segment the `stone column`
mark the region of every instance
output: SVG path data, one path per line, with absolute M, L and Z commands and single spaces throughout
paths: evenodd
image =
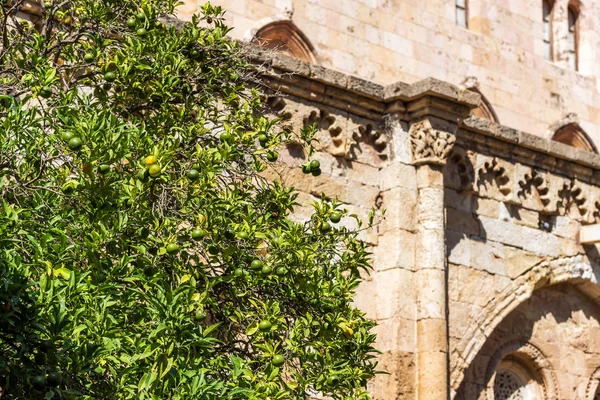
M 456 125 L 434 117 L 429 117 L 411 125 L 410 136 L 414 162 L 417 170 L 417 224 L 418 222 L 416 262 L 417 302 L 416 343 L 417 359 L 417 400 L 447 400 L 449 396 L 448 378 L 449 374 L 448 342 L 447 283 L 447 268 L 445 240 L 445 220 L 443 167 L 455 141 Z

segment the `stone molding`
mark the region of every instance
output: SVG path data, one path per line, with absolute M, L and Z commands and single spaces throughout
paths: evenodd
M 490 359 L 486 371 L 486 382 L 488 382 L 487 393 L 487 399 L 494 400 L 493 386 L 496 370 L 504 358 L 511 355 L 517 356 L 529 372 L 534 374 L 533 378 L 540 381 L 540 385 L 543 392 L 543 398 L 549 400 L 555 400 L 560 399 L 555 371 L 548 359 L 537 347 L 530 343 L 518 341 L 510 341 L 499 347 Z
M 548 169 L 561 168 L 566 176 L 581 175 L 580 168 L 600 169 L 600 155 L 578 149 L 553 141 L 546 137 L 530 134 L 484 119 L 468 115 L 468 111 L 479 106 L 481 99 L 480 95 L 470 90 L 461 89 L 454 85 L 431 78 L 425 79 L 412 84 L 401 82 L 385 86 L 316 65 L 312 65 L 274 52 L 248 45 L 245 50 L 267 82 L 273 89 L 282 93 L 294 95 L 312 102 L 325 104 L 376 121 L 388 114 L 394 114 L 402 121 L 412 121 L 425 115 L 434 115 L 459 123 L 459 130 L 480 138 L 476 141 L 482 142 L 488 139 L 499 142 L 497 146 L 503 149 L 505 155 L 513 152 L 523 164 L 542 166 Z
M 600 388 L 600 368 L 597 368 L 591 376 L 587 387 L 585 400 L 595 400 L 596 398 L 596 394 Z

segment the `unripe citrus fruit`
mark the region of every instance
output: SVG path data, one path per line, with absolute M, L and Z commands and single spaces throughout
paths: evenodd
M 271 266 L 266 265 L 262 267 L 261 272 L 264 275 L 268 275 L 273 271 Z
M 191 235 L 194 240 L 200 240 L 205 237 L 207 233 L 205 230 L 201 229 L 196 229 L 194 230 L 193 230 Z
M 40 390 L 40 391 L 44 389 L 46 384 L 45 377 L 41 375 L 36 375 L 38 376 L 33 376 L 30 381 L 32 385 L 36 390 Z
M 98 166 L 98 172 L 103 175 L 109 172 L 110 170 L 110 165 L 104 164 L 102 164 Z
M 231 134 L 227 132 L 222 132 L 220 136 L 220 140 L 224 142 L 230 142 L 232 138 L 232 136 Z
M 80 149 L 83 143 L 81 139 L 78 137 L 72 137 L 68 142 L 68 147 L 72 150 L 76 150 Z
M 331 222 L 335 223 L 339 223 L 342 217 L 342 215 L 340 212 L 334 211 L 330 216 L 329 218 Z
M 180 250 L 180 246 L 178 244 L 174 243 L 169 243 L 166 248 L 167 253 L 171 254 L 175 254 L 176 253 Z
M 41 88 L 39 93 L 41 97 L 46 98 L 46 99 L 52 96 L 52 90 L 49 86 L 45 86 Z
M 109 71 L 105 73 L 104 77 L 107 82 L 112 82 L 116 80 L 116 76 L 115 72 L 111 71 Z
M 62 378 L 60 373 L 55 371 L 53 372 L 48 373 L 46 381 L 49 387 L 56 387 L 60 385 Z
M 326 233 L 330 231 L 331 230 L 331 226 L 327 221 L 323 221 L 320 226 L 320 228 L 319 228 L 322 233 Z
M 84 56 L 84 60 L 86 63 L 90 63 L 94 61 L 95 58 L 93 54 L 91 53 L 86 53 Z
M 137 24 L 137 22 L 135 18 L 132 17 L 127 20 L 127 26 L 131 29 L 135 28 Z
M 311 170 L 314 169 L 319 169 L 320 167 L 320 162 L 317 160 L 313 160 L 310 162 L 310 166 Z
M 285 362 L 285 360 L 283 356 L 281 355 L 275 355 L 272 360 L 272 364 L 275 366 L 280 366 L 284 364 Z
M 187 173 L 187 175 L 188 179 L 193 180 L 197 180 L 200 176 L 199 172 L 195 169 L 190 169 Z
M 264 320 L 259 323 L 259 330 L 262 332 L 266 332 L 271 330 L 272 325 L 269 320 Z
M 160 165 L 156 164 L 152 164 L 148 169 L 148 172 L 151 177 L 159 177 L 162 171 Z
M 251 265 L 250 265 L 253 270 L 261 270 L 263 266 L 263 264 L 261 260 L 256 259 L 251 262 Z
M 266 157 L 269 162 L 274 162 L 278 160 L 279 155 L 277 152 L 273 151 L 269 151 Z
M 144 28 L 139 28 L 136 32 L 138 36 L 142 37 L 146 36 L 147 32 L 148 31 Z
M 310 171 L 312 175 L 316 177 L 321 175 L 322 172 L 320 168 L 314 169 L 311 168 L 311 171 Z

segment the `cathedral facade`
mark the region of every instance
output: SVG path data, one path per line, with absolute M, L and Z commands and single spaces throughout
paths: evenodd
M 600 3 L 589 0 L 213 0 L 225 10 L 232 37 L 251 44 L 251 56 L 267 70 L 263 79 L 273 91 L 268 99 L 274 113 L 294 128 L 317 125 L 322 176 L 306 179 L 299 167 L 305 160 L 291 147 L 272 174 L 300 190 L 299 202 L 306 205 L 322 194 L 342 200 L 350 212 L 364 219 L 372 207 L 386 210 L 386 219 L 362 238 L 373 246 L 373 272 L 359 289 L 356 304 L 378 323 L 379 366 L 390 374 L 378 376 L 369 386 L 376 399 L 461 400 L 600 399 L 600 254 L 595 244 L 580 240 L 580 227 L 600 223 L 600 68 L 600 29 Z M 187 19 L 203 1 L 188 0 L 180 7 L 180 16 Z M 302 206 L 297 217 L 308 218 L 311 210 Z

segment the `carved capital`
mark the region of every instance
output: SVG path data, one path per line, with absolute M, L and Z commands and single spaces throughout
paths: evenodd
M 410 139 L 414 163 L 415 165 L 430 164 L 444 166 L 452 149 L 456 139 L 454 135 L 448 132 L 433 128 L 426 120 L 412 125 L 410 131 Z

